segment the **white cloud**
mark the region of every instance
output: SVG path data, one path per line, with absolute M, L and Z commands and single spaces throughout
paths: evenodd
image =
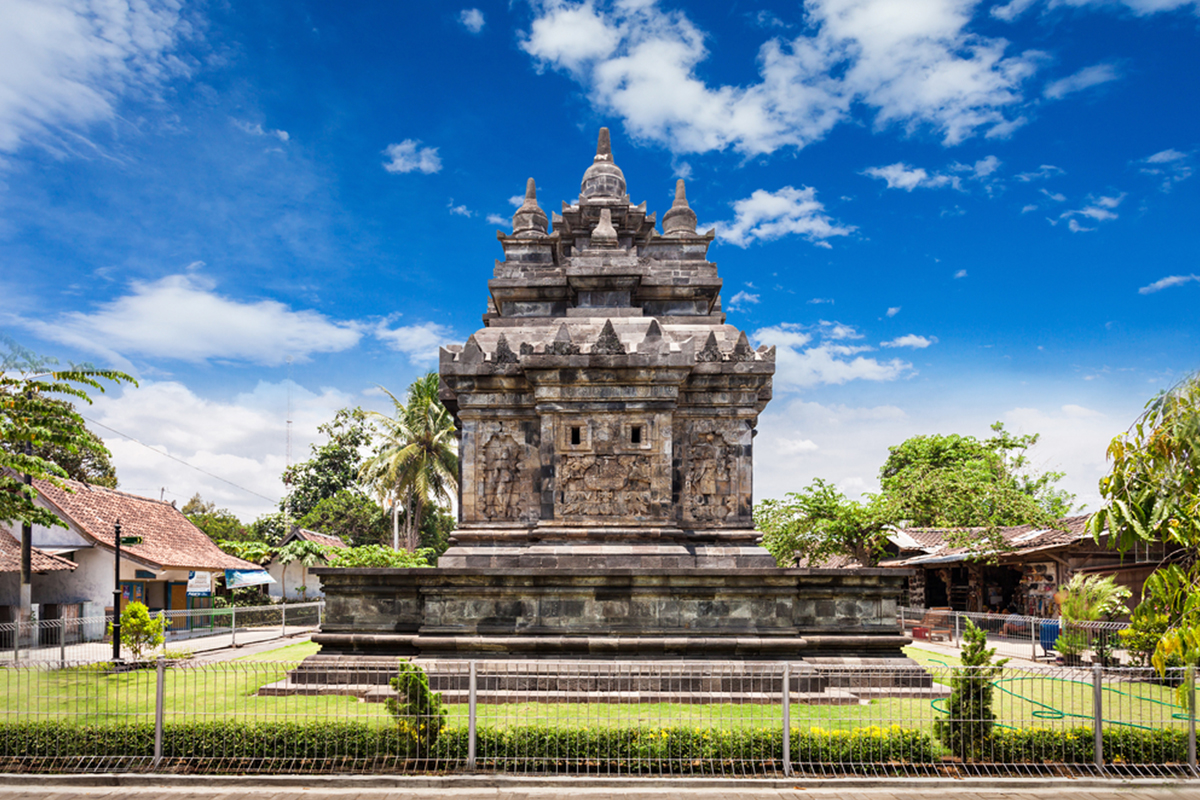
M 453 199 L 451 198 L 447 206 L 450 214 L 466 217 L 471 217 L 475 213 L 464 204 L 455 205 Z
M 1092 6 L 1101 9 L 1123 6 L 1137 15 L 1142 16 L 1198 5 L 1195 0 L 1048 0 L 1047 5 L 1051 8 L 1061 5 L 1076 7 Z M 1038 2 L 1038 0 L 1011 0 L 1006 5 L 993 8 L 991 12 L 992 16 L 1005 21 L 1012 21 Z
M 1038 206 L 1034 204 L 1028 204 L 1022 207 L 1021 212 L 1023 214 L 1031 212 L 1037 210 Z
M 384 163 L 384 168 L 390 173 L 407 173 L 417 171 L 427 174 L 435 173 L 441 170 L 441 161 L 438 155 L 438 149 L 433 147 L 420 147 L 420 140 L 407 139 L 402 142 L 388 145 L 383 152 L 391 159 Z
M 173 52 L 181 39 L 194 33 L 176 2 L 157 3 L 134 0 L 5 0 L 0 5 L 0 141 L 0 152 L 15 152 L 21 145 L 34 142 L 58 150 L 69 146 L 63 134 L 74 134 L 93 124 L 115 118 L 122 98 L 154 95 L 171 78 L 189 74 L 189 67 Z
M 412 363 L 422 363 L 436 360 L 441 346 L 456 340 L 456 336 L 453 330 L 437 323 L 428 322 L 420 324 L 391 328 L 386 324 L 380 324 L 374 331 L 375 336 L 392 349 L 404 353 Z
M 1078 221 L 1077 217 L 1081 217 L 1099 222 L 1111 221 L 1117 219 L 1119 215 L 1112 210 L 1117 208 L 1125 197 L 1125 192 L 1115 196 L 1094 196 L 1089 198 L 1089 202 L 1080 208 L 1067 211 L 1059 215 L 1059 219 L 1069 219 L 1068 229 L 1072 232 L 1089 232 L 1097 230 L 1093 227 L 1086 227 Z
M 829 304 L 831 305 L 835 303 L 834 299 L 830 298 L 813 298 L 809 300 L 808 299 L 807 303 L 816 305 L 823 304 Z
M 956 185 L 956 179 L 950 176 L 928 173 L 924 168 L 913 168 L 902 162 L 898 162 L 887 166 L 868 168 L 861 173 L 866 176 L 885 180 L 889 189 L 902 189 L 910 192 L 916 188 L 938 188 L 949 185 Z
M 498 214 L 487 214 L 486 220 L 488 223 L 501 226 L 507 226 L 511 224 L 511 218 Z
M 912 374 L 912 365 L 900 359 L 881 361 L 860 354 L 870 348 L 835 343 L 841 340 L 861 338 L 861 334 L 849 326 L 821 321 L 820 325 L 806 327 L 791 322 L 756 330 L 752 336 L 756 343 L 776 346 L 776 372 L 773 386 L 782 391 L 805 389 L 820 385 L 841 384 L 854 380 L 889 381 Z M 819 343 L 813 345 L 814 335 L 821 337 Z
M 220 295 L 211 282 L 195 274 L 168 276 L 153 282 L 133 282 L 130 294 L 98 305 L 93 312 L 68 312 L 49 322 L 27 320 L 22 323 L 43 337 L 123 362 L 132 355 L 194 362 L 225 359 L 269 365 L 282 364 L 289 356 L 302 361 L 314 353 L 340 352 L 356 345 L 361 337 L 361 326 L 354 322 L 334 321 L 313 310 L 295 310 L 275 300 L 243 301 Z
M 1066 196 L 1060 193 L 1053 193 L 1044 188 L 1038 190 L 1048 199 L 1055 202 L 1066 202 Z
M 938 341 L 937 337 L 926 337 L 914 334 L 909 334 L 903 336 L 897 337 L 889 341 L 881 342 L 881 346 L 888 348 L 907 347 L 917 349 L 925 349 Z
M 1010 2 L 1002 6 L 993 7 L 990 12 L 992 16 L 1005 21 L 1011 21 L 1021 14 L 1036 2 L 1036 0 L 1010 0 Z
M 967 277 L 968 273 L 966 269 L 961 269 L 954 273 L 953 278 L 956 279 L 961 279 Z
M 1188 275 L 1178 275 L 1168 276 L 1158 280 L 1146 286 L 1139 288 L 1138 292 L 1143 295 L 1155 293 L 1164 289 L 1189 283 L 1200 281 L 1200 276 L 1193 274 Z
M 1043 96 L 1052 100 L 1060 99 L 1069 94 L 1119 79 L 1121 75 L 1113 64 L 1097 64 L 1083 69 L 1070 76 L 1052 82 L 1046 85 L 1043 91 Z
M 815 189 L 808 187 L 798 189 L 786 186 L 773 193 L 762 189 L 754 191 L 750 197 L 738 200 L 732 204 L 735 214 L 734 221 L 717 223 L 717 235 L 719 239 L 744 248 L 756 240 L 769 241 L 791 234 L 800 235 L 819 245 L 831 237 L 849 235 L 856 227 L 838 225 L 825 213 L 823 204 L 815 200 Z
M 791 456 L 812 452 L 820 449 L 818 445 L 810 439 L 794 439 L 782 438 L 773 443 L 774 449 L 782 455 Z
M 517 194 L 519 195 L 514 195 L 509 198 L 509 203 L 515 207 L 519 207 L 523 205 L 525 198 L 523 194 Z
M 287 131 L 276 129 L 264 129 L 260 123 L 251 123 L 241 120 L 233 119 L 232 121 L 235 126 L 244 132 L 256 136 L 272 136 L 278 139 L 282 142 L 286 142 L 290 140 L 290 136 Z
M 917 188 L 940 188 L 949 187 L 959 190 L 964 190 L 963 179 L 982 181 L 989 188 L 995 180 L 988 180 L 999 168 L 1002 162 L 993 154 L 970 164 L 952 164 L 947 169 L 955 175 L 944 172 L 931 172 L 923 168 L 913 167 L 903 162 L 899 162 L 886 166 L 869 168 L 860 173 L 866 176 L 885 180 L 889 189 L 902 189 L 909 192 Z
M 894 307 L 889 307 L 886 312 L 886 316 L 890 318 L 895 316 L 901 311 L 902 307 L 898 306 Z
M 931 127 L 950 145 L 982 132 L 1005 136 L 1024 120 L 1008 111 L 1022 101 L 1021 85 L 1033 74 L 1041 57 L 1035 52 L 1006 57 L 1007 42 L 968 32 L 973 6 L 960 0 L 816 0 L 807 5 L 810 32 L 792 39 L 776 37 L 763 42 L 758 52 L 758 81 L 744 86 L 711 85 L 701 78 L 699 67 L 707 58 L 706 35 L 681 11 L 664 10 L 653 0 L 603 2 L 560 0 L 535 0 L 535 18 L 520 45 L 541 66 L 565 71 L 584 88 L 596 109 L 620 115 L 632 136 L 656 141 L 678 154 L 731 148 L 747 154 L 769 153 L 786 146 L 803 147 L 822 138 L 859 104 L 874 113 L 876 126 Z
M 83 411 L 89 418 L 147 444 L 151 450 L 100 426 L 93 427 L 111 451 L 122 490 L 158 499 L 163 488 L 167 499 L 183 504 L 196 492 L 219 507 L 227 507 L 246 522 L 275 509 L 275 501 L 285 493 L 280 478 L 286 465 L 286 453 L 289 383 L 260 383 L 251 391 L 223 400 L 202 398 L 178 381 L 142 381 L 139 387 L 125 386 L 121 391 L 95 396 L 93 405 Z M 317 393 L 290 383 L 293 454 L 293 463 L 308 458 L 309 443 L 325 441 L 317 426 L 332 419 L 337 409 L 360 404 L 360 400 L 334 388 L 321 388 Z M 164 456 L 164 452 L 248 490 L 244 491 Z
M 1020 173 L 1015 175 L 1015 179 L 1022 182 L 1030 182 L 1036 180 L 1046 179 L 1060 175 L 1065 174 L 1065 171 L 1058 167 L 1053 165 L 1041 165 L 1038 169 L 1033 171 Z
M 485 26 L 485 18 L 483 12 L 476 8 L 469 8 L 461 11 L 459 15 L 459 21 L 467 31 L 473 34 L 479 34 Z
M 729 310 L 744 311 L 748 305 L 758 304 L 760 300 L 760 295 L 749 293 L 745 291 L 739 291 L 729 300 Z
M 1178 151 L 1172 148 L 1158 152 L 1138 162 L 1140 166 L 1139 171 L 1143 174 L 1159 177 L 1162 181 L 1160 187 L 1162 191 L 1167 192 L 1171 190 L 1174 184 L 1190 178 L 1193 173 L 1191 154 Z

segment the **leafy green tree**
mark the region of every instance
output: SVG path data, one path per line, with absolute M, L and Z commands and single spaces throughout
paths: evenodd
M 1089 521 L 1090 530 L 1098 540 L 1107 531 L 1110 545 L 1123 552 L 1141 544 L 1165 544 L 1172 552 L 1168 562 L 1154 572 L 1145 582 L 1142 603 L 1148 613 L 1166 614 L 1169 627 L 1157 644 L 1151 663 L 1164 672 L 1175 658 L 1192 670 L 1200 660 L 1200 550 L 1200 373 L 1195 373 L 1150 400 L 1130 429 L 1111 440 L 1107 453 L 1112 469 L 1099 483 L 1104 505 Z
M 287 535 L 288 529 L 283 512 L 273 512 L 262 515 L 250 525 L 251 540 L 263 542 L 272 546 L 278 546 Z
M 449 547 L 449 536 L 455 529 L 457 520 L 453 514 L 442 505 L 427 507 L 421 522 L 420 541 L 421 547 L 432 550 L 434 554 L 431 563 L 436 561 Z
M 986 647 L 986 632 L 967 620 L 963 636 L 964 645 L 960 657 L 962 666 L 953 670 L 951 681 L 951 695 L 946 704 L 946 718 L 935 720 L 935 733 L 945 746 L 956 756 L 963 758 L 979 758 L 991 738 L 996 718 L 993 708 L 994 679 L 1001 675 L 1003 665 L 1010 659 L 1004 658 L 994 662 L 995 648 Z
M 364 545 L 385 543 L 389 538 L 390 529 L 387 513 L 371 498 L 349 490 L 343 490 L 333 496 L 320 500 L 309 513 L 300 519 L 297 524 L 301 528 L 339 537 L 349 545 Z
M 165 643 L 165 631 L 167 624 L 165 617 L 161 612 L 155 617 L 151 617 L 147 608 L 142 602 L 134 601 L 129 603 L 120 615 L 120 633 L 121 643 L 130 650 L 135 662 L 139 662 L 146 651 L 155 649 Z M 112 635 L 112 622 L 108 626 L 108 636 Z
M 399 522 L 402 515 L 405 523 L 404 547 L 412 552 L 419 547 L 425 509 L 441 501 L 448 504 L 457 487 L 458 465 L 456 430 L 451 415 L 437 396 L 439 380 L 437 373 L 431 372 L 409 386 L 406 404 L 385 389 L 394 406 L 394 415 L 390 417 L 378 412 L 369 412 L 368 416 L 382 443 L 377 453 L 362 465 L 361 476 L 372 485 L 380 501 L 390 503 L 392 510 L 394 550 L 400 547 Z
M 83 483 L 115 489 L 118 484 L 117 474 L 109 458 L 110 454 L 100 437 L 85 426 L 81 432 L 87 443 L 74 449 L 45 441 L 32 445 L 32 455 L 54 464 L 63 470 L 67 478 Z M 46 399 L 46 403 L 51 406 L 58 406 L 63 414 L 75 414 L 75 405 L 64 400 Z M 12 453 L 23 449 L 16 442 L 0 442 L 0 447 Z
M 763 546 L 773 555 L 780 566 L 791 566 L 797 557 L 805 557 L 810 564 L 821 563 L 836 555 L 852 556 L 865 566 L 874 566 L 882 554 L 886 538 L 886 530 L 892 518 L 892 511 L 887 500 L 879 496 L 873 496 L 865 503 L 849 500 L 830 483 L 818 478 L 798 493 L 788 493 L 782 501 L 770 499 L 761 502 L 754 508 L 754 520 L 757 529 L 763 532 Z
M 410 742 L 420 752 L 427 752 L 435 743 L 447 720 L 448 713 L 443 704 L 441 694 L 432 691 L 426 674 L 420 667 L 405 660 L 400 660 L 398 667 L 398 676 L 390 679 L 391 687 L 396 690 L 396 697 L 386 699 L 386 707 Z
M 106 390 L 102 381 L 137 383 L 129 375 L 116 371 L 95 369 L 87 365 L 74 365 L 67 369 L 54 369 L 58 362 L 54 359 L 40 358 L 5 336 L 1 341 L 8 349 L 0 360 L 0 521 L 35 525 L 67 527 L 53 512 L 35 504 L 36 491 L 24 483 L 24 474 L 35 480 L 45 480 L 64 488 L 63 480 L 71 476 L 68 469 L 53 459 L 67 455 L 81 464 L 110 455 L 101 442 L 86 426 L 85 421 L 66 398 L 91 403 L 87 389 Z
M 284 472 L 284 482 L 288 487 L 288 494 L 280 504 L 280 511 L 289 510 L 292 519 L 299 519 L 310 513 L 321 500 L 333 497 L 343 491 L 364 493 L 359 477 L 363 460 L 361 450 L 370 443 L 370 435 L 367 429 L 365 412 L 358 408 L 339 410 L 332 421 L 319 426 L 318 430 L 329 439 L 324 445 L 312 445 L 312 458 L 291 467 Z
M 252 536 L 251 532 L 236 515 L 227 509 L 218 509 L 213 503 L 204 501 L 200 494 L 196 493 L 180 509 L 190 522 L 205 533 L 215 542 L 248 540 Z
M 363 546 L 331 551 L 327 566 L 342 568 L 421 568 L 431 566 L 429 560 L 433 555 L 433 551 L 428 549 L 420 549 L 415 552 L 403 550 L 396 550 L 380 545 Z
M 240 559 L 261 565 L 265 565 L 274 556 L 275 548 L 265 542 L 256 540 L 218 540 L 216 543 L 223 551 Z
M 991 426 L 997 435 L 983 442 L 971 437 L 954 434 L 917 436 L 891 448 L 879 475 L 882 492 L 895 502 L 899 516 L 913 526 L 954 528 L 977 527 L 989 528 L 1026 524 L 1049 524 L 1070 509 L 1073 496 L 1053 490 L 1052 484 L 1062 477 L 1061 473 L 1050 472 L 1039 475 L 1030 470 L 1024 452 L 1038 440 L 1037 434 L 1013 438 L 1000 422 Z

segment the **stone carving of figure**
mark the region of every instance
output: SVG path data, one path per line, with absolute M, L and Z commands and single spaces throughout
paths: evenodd
M 521 449 L 511 437 L 506 434 L 495 434 L 484 448 L 483 480 L 482 485 L 484 514 L 488 519 L 497 520 L 514 519 L 518 517 L 520 501 L 518 487 L 518 480 L 521 466 L 520 461 Z

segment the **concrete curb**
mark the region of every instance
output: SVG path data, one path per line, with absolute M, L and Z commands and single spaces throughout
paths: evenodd
M 359 790 L 382 789 L 557 789 L 608 789 L 628 793 L 660 789 L 707 789 L 746 790 L 794 789 L 839 791 L 848 789 L 897 792 L 952 788 L 958 791 L 1017 791 L 1044 790 L 1048 792 L 1097 789 L 1200 788 L 1200 779 L 1144 778 L 973 778 L 839 778 L 817 779 L 803 777 L 791 779 L 766 778 L 656 777 L 642 778 L 482 775 L 423 776 L 383 775 L 254 775 L 198 776 L 133 773 L 101 774 L 18 774 L 0 774 L 0 786 L 11 787 L 64 788 L 102 787 L 208 789 L 251 786 L 262 789 L 282 789 L 290 787 Z

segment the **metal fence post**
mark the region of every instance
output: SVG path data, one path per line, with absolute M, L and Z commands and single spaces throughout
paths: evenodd
M 1038 621 L 1034 618 L 1030 617 L 1031 643 L 1031 660 L 1035 662 L 1037 661 L 1038 627 Z
M 1103 703 L 1102 668 L 1100 664 L 1096 662 L 1093 666 L 1092 674 L 1093 684 L 1093 717 L 1094 739 L 1094 764 L 1099 769 L 1104 769 L 1103 736 Z
M 60 666 L 65 669 L 66 663 L 65 653 L 66 647 L 66 625 L 65 620 L 60 619 L 59 635 L 60 643 Z
M 22 625 L 19 611 L 16 616 L 13 641 L 14 657 L 14 662 L 20 662 L 20 643 L 21 629 Z
M 231 614 L 231 647 L 237 647 L 236 636 L 236 606 L 230 606 Z
M 904 606 L 900 606 L 899 610 L 900 612 L 900 632 L 902 636 L 904 632 L 906 627 L 905 611 Z
M 280 605 L 281 611 L 281 638 L 286 638 L 286 600 Z
M 785 661 L 783 665 L 782 696 L 782 708 L 783 728 L 782 733 L 783 767 L 785 777 L 791 777 L 793 773 L 791 760 L 790 745 L 790 663 Z
M 154 758 L 152 768 L 156 768 L 161 760 L 163 752 L 163 737 L 164 715 L 165 695 L 164 691 L 165 659 L 160 654 L 157 659 L 157 666 L 155 710 Z
M 477 717 L 476 711 L 477 701 L 477 676 L 476 661 L 472 659 L 469 663 L 468 730 L 468 751 L 466 768 L 473 771 L 476 767 L 476 739 Z
M 960 615 L 958 611 L 953 612 L 955 624 L 954 631 L 954 644 L 957 645 L 960 641 Z
M 1196 723 L 1196 702 L 1195 665 L 1189 665 L 1187 669 L 1186 678 L 1189 688 L 1188 711 L 1188 763 L 1194 774 L 1197 769 L 1197 746 Z

